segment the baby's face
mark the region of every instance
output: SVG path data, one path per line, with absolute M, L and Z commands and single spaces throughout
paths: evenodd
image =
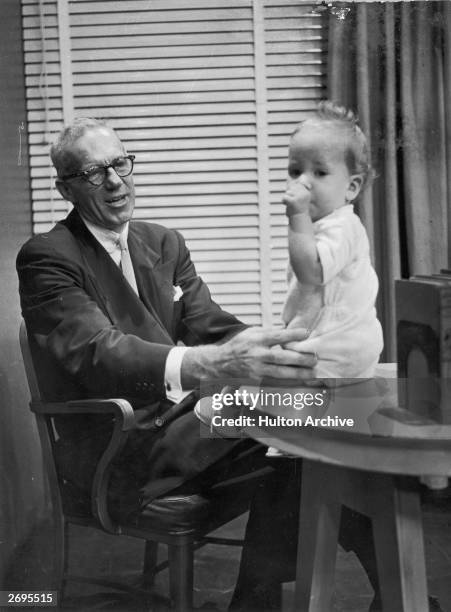
M 289 151 L 287 190 L 296 190 L 296 182 L 301 183 L 310 193 L 309 212 L 313 222 L 327 215 L 351 201 L 357 196 L 360 190 L 362 179 L 361 175 L 351 175 L 345 162 L 345 145 L 343 135 L 335 127 L 313 122 L 304 124 L 291 139 Z

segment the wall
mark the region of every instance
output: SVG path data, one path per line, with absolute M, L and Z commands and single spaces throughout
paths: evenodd
M 1 188 L 0 209 L 0 414 L 0 582 L 7 588 L 32 588 L 31 570 L 23 555 L 24 550 L 30 547 L 31 533 L 41 530 L 39 524 L 44 515 L 45 506 L 39 444 L 33 420 L 28 408 L 28 391 L 18 344 L 18 334 L 20 315 L 15 267 L 15 257 L 20 246 L 31 234 L 31 211 L 28 161 L 25 130 L 20 129 L 26 121 L 20 5 L 16 0 L 2 0 L 2 14 L 0 22 L 0 181 Z

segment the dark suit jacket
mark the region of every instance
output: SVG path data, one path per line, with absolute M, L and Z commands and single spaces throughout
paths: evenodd
M 207 287 L 196 273 L 183 239 L 179 233 L 155 224 L 130 222 L 128 241 L 141 300 L 136 296 L 109 255 L 87 229 L 76 211 L 47 233 L 33 237 L 22 248 L 17 258 L 21 303 L 42 395 L 46 400 L 62 400 L 91 397 L 125 397 L 138 410 L 141 429 L 133 435 L 124 453 L 124 461 L 119 470 L 127 472 L 125 478 L 131 479 L 130 462 L 136 463 L 133 475 L 138 486 L 152 492 L 148 496 L 153 497 L 199 473 L 230 449 L 231 441 L 201 438 L 195 415 L 191 412 L 155 432 L 153 426 L 156 415 L 163 418 L 169 404 L 165 400 L 164 377 L 165 361 L 172 346 L 180 339 L 187 345 L 218 342 L 242 329 L 244 325 L 213 302 Z M 92 472 L 92 466 L 102 447 L 102 434 L 109 426 L 104 420 L 84 417 L 71 417 L 57 422 L 60 439 L 63 475 L 85 487 Z M 179 303 L 173 300 L 173 286 L 182 288 L 183 296 Z

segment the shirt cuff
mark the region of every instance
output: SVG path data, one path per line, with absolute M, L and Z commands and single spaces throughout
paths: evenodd
M 165 369 L 165 381 L 166 397 L 175 403 L 179 402 L 190 393 L 190 390 L 184 391 L 181 385 L 181 366 L 184 355 L 187 350 L 189 350 L 189 347 L 174 347 L 169 352 L 166 360 Z

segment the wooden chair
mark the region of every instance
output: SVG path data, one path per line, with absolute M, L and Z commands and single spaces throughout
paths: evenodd
M 28 342 L 25 325 L 23 321 L 20 328 L 20 343 L 31 396 L 30 407 L 36 418 L 53 508 L 54 534 L 54 572 L 52 589 L 62 592 L 66 581 L 71 579 L 88 582 L 97 582 L 84 577 L 68 575 L 68 524 L 73 524 L 97 528 L 109 534 L 131 536 L 142 539 L 146 542 L 142 578 L 147 594 L 152 586 L 155 573 L 169 567 L 170 598 L 173 608 L 179 612 L 192 610 L 193 600 L 193 565 L 195 549 L 207 543 L 242 545 L 239 540 L 208 537 L 208 534 L 246 511 L 254 488 L 263 482 L 272 470 L 264 469 L 212 488 L 207 498 L 203 496 L 201 512 L 192 512 L 193 500 L 187 497 L 187 505 L 191 511 L 168 516 L 163 507 L 159 517 L 158 506 L 153 511 L 132 524 L 123 524 L 113 520 L 109 512 L 107 501 L 108 485 L 112 464 L 125 444 L 129 433 L 135 426 L 134 410 L 125 399 L 85 400 L 61 402 L 46 402 L 42 400 Z M 57 436 L 53 423 L 54 416 L 88 413 L 114 415 L 114 425 L 110 440 L 96 467 L 90 497 L 80 504 L 78 495 L 68 495 L 67 484 L 59 477 L 54 455 Z M 156 566 L 158 543 L 166 544 L 168 548 L 168 561 Z M 128 590 L 127 586 L 110 583 L 114 588 Z

